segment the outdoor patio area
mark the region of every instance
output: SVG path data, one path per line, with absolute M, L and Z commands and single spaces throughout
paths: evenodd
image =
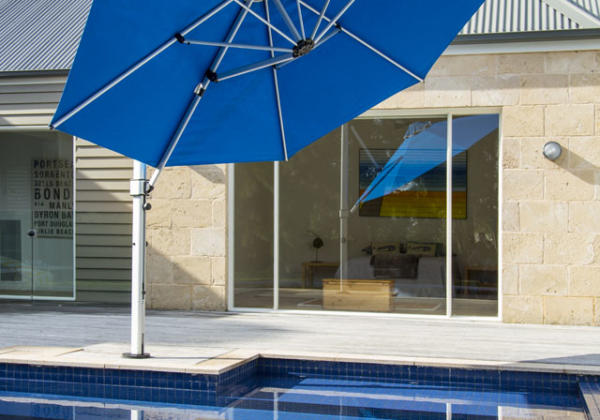
M 128 350 L 129 334 L 129 310 L 125 307 L 97 307 L 36 303 L 3 304 L 0 308 L 0 359 L 77 364 L 193 370 L 211 367 L 218 370 L 230 363 L 235 363 L 259 355 L 335 360 L 379 360 L 388 362 L 469 366 L 490 365 L 519 367 L 538 370 L 563 370 L 573 372 L 600 373 L 600 336 L 594 327 L 576 327 L 508 324 L 454 319 L 424 319 L 387 316 L 364 316 L 324 314 L 246 313 L 217 313 L 150 311 L 147 316 L 146 345 L 154 359 L 127 361 L 119 355 Z M 28 346 L 8 349 L 12 346 Z

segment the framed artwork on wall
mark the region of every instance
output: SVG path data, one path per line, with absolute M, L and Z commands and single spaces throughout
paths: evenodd
M 368 217 L 428 218 L 446 218 L 446 163 L 444 162 L 421 173 L 402 185 L 395 185 L 393 179 L 379 178 L 377 182 L 386 183 L 387 195 L 362 203 L 359 208 L 359 216 Z M 359 197 L 375 181 L 378 175 L 386 166 L 396 150 L 392 149 L 359 149 Z M 453 219 L 467 219 L 467 172 L 468 166 L 467 151 L 453 157 Z M 423 156 L 423 167 L 427 167 L 427 156 Z

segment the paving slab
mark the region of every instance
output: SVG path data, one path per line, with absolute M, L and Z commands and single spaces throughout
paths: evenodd
M 314 313 L 299 314 L 281 313 L 213 313 L 165 311 L 149 311 L 147 317 L 146 348 L 154 358 L 148 362 L 124 361 L 119 354 L 128 351 L 130 321 L 128 307 L 70 307 L 37 303 L 32 305 L 18 304 L 0 304 L 0 349 L 0 359 L 16 351 L 13 346 L 52 346 L 70 349 L 85 348 L 60 356 L 48 354 L 49 359 L 81 363 L 99 363 L 92 358 L 103 358 L 105 366 L 131 367 L 146 366 L 175 369 L 223 368 L 227 364 L 218 358 L 231 352 L 243 351 L 275 357 L 285 355 L 330 360 L 402 360 L 408 363 L 452 363 L 456 361 L 468 366 L 510 366 L 592 373 L 600 369 L 600 330 L 596 327 L 580 327 L 504 324 L 498 321 L 416 318 L 381 315 L 369 316 Z
M 259 357 L 322 361 L 439 367 L 493 370 L 528 371 L 592 375 L 600 375 L 600 366 L 571 365 L 567 364 L 518 362 L 399 356 L 384 356 L 371 354 L 314 352 L 308 351 L 293 351 L 281 349 L 274 349 L 263 351 L 256 349 L 232 349 L 160 345 L 149 346 L 152 356 L 145 359 L 131 359 L 123 357 L 123 352 L 129 348 L 125 343 L 105 343 L 81 348 L 23 346 L 11 347 L 12 351 L 4 352 L 0 349 L 0 363 L 22 363 L 38 365 L 85 367 L 89 368 L 110 369 L 143 370 L 218 375 Z
M 0 348 L 0 362 L 7 363 L 22 363 L 40 365 L 69 366 L 77 367 L 159 371 L 218 374 L 233 368 L 258 357 L 258 353 L 254 351 L 246 351 L 217 348 L 155 345 L 149 346 L 148 350 L 152 352 L 152 357 L 145 359 L 132 359 L 123 357 L 123 353 L 130 348 L 124 343 L 104 343 L 81 348 L 50 347 L 36 346 L 25 346 L 9 347 L 10 351 L 4 352 Z
M 600 384 L 596 382 L 592 381 L 582 381 L 579 385 L 581 394 L 584 400 L 587 418 L 590 420 L 600 420 Z

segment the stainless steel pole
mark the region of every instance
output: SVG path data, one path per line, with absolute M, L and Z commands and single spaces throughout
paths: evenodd
M 146 239 L 145 231 L 146 179 L 146 165 L 138 161 L 134 161 L 133 174 L 133 178 L 130 184 L 130 194 L 133 200 L 132 235 L 132 270 L 131 274 L 132 278 L 131 291 L 131 341 L 130 352 L 123 354 L 124 357 L 133 358 L 147 358 L 151 356 L 144 352 L 145 308 L 145 261 Z

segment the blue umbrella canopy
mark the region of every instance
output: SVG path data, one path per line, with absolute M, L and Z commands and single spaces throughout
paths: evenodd
M 447 135 L 448 125 L 446 120 L 432 124 L 428 124 L 420 122 L 409 127 L 404 140 L 363 193 L 353 208 L 354 209 L 361 203 L 380 198 L 402 189 L 410 189 L 412 181 L 446 161 L 447 153 Z M 476 115 L 454 118 L 452 122 L 452 157 L 462 153 L 499 127 L 498 115 Z
M 390 96 L 422 80 L 439 56 L 484 0 L 435 1 L 407 0 L 200 0 L 100 0 L 93 3 L 85 30 L 61 100 L 51 126 L 111 149 L 152 166 L 181 165 L 252 161 L 286 160 L 307 145 Z

